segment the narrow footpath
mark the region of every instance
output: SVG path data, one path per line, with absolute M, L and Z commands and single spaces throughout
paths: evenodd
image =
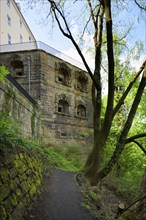
M 30 211 L 24 220 L 93 220 L 97 219 L 92 216 L 89 211 L 82 207 L 81 202 L 82 204 L 83 198 L 83 197 L 75 181 L 75 173 L 66 171 L 56 170 L 51 176 L 46 178 L 44 182 L 44 189 L 42 194 L 38 198 Z

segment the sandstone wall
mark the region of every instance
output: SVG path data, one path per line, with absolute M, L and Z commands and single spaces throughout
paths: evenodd
M 53 137 L 53 141 L 60 140 L 66 141 L 72 139 L 82 140 L 84 135 L 83 134 L 91 131 L 93 126 L 93 109 L 91 95 L 91 91 L 92 83 L 88 73 L 56 57 L 41 50 L 31 50 L 29 51 L 14 52 L 8 53 L 0 54 L 1 63 L 9 69 L 11 73 L 26 90 L 29 91 L 28 85 L 29 83 L 29 76 L 30 78 L 30 94 L 36 101 L 38 103 L 39 109 L 42 115 L 43 133 L 42 132 L 43 139 L 46 144 L 48 143 L 51 137 Z M 63 100 L 67 101 L 69 105 L 69 109 L 68 113 L 58 112 L 58 106 L 59 100 Z M 78 77 L 82 77 L 86 77 L 87 83 L 86 89 L 84 89 L 85 83 L 83 83 L 83 88 L 79 89 L 78 86 Z M 79 105 L 83 105 L 86 110 L 86 115 L 84 118 L 77 114 L 77 109 Z M 64 83 L 61 78 L 59 78 L 61 72 L 64 72 L 68 74 L 68 82 Z M 19 64 L 23 65 L 23 70 L 18 75 L 17 70 L 21 71 L 12 64 L 18 65 Z
M 0 219 L 3 220 L 20 220 L 34 199 L 34 198 L 39 192 L 42 179 L 42 163 L 40 159 L 34 155 L 31 154 L 26 152 L 14 152 L 8 150 L 0 154 Z
M 32 137 L 35 138 L 41 138 L 41 120 L 39 112 L 38 114 L 37 106 L 36 106 L 29 101 L 25 96 L 6 79 L 5 82 L 0 82 L 0 112 L 4 112 L 9 114 L 11 118 L 13 118 L 19 124 L 22 131 L 22 134 L 23 136 L 31 139 Z

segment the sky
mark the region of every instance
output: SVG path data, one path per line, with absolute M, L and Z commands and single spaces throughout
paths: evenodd
M 35 37 L 37 41 L 40 41 L 73 58 L 80 61 L 80 58 L 71 42 L 66 38 L 64 37 L 58 28 L 57 25 L 52 28 L 52 23 L 48 21 L 49 22 L 43 22 L 41 21 L 42 17 L 46 17 L 46 15 L 44 9 L 40 12 L 40 6 L 38 10 L 38 8 L 33 8 L 28 10 L 25 5 L 26 1 L 22 0 L 15 0 L 20 4 L 21 10 L 21 11 L 27 23 Z M 141 40 L 144 44 L 144 49 L 143 53 L 142 53 L 139 61 L 135 62 L 135 67 L 140 66 L 146 57 L 145 58 L 146 52 L 146 12 L 145 14 L 140 12 L 138 8 L 133 4 L 133 0 L 129 0 L 130 4 L 130 6 L 129 11 L 125 10 L 120 13 L 116 19 L 117 22 L 121 22 L 123 20 L 127 21 L 128 23 L 132 22 L 134 23 L 133 30 L 129 38 L 129 46 L 131 46 L 135 40 Z M 94 62 L 90 54 L 87 53 L 86 48 L 82 48 L 82 50 L 85 54 L 89 62 L 89 65 L 93 67 L 94 66 Z M 79 33 L 80 27 L 75 24 L 73 30 L 76 35 L 80 34 Z M 85 39 L 88 43 L 92 41 L 92 36 L 90 36 L 86 34 Z M 80 6 L 72 12 L 76 15 L 80 13 Z M 121 27 L 121 33 L 122 31 L 122 25 Z

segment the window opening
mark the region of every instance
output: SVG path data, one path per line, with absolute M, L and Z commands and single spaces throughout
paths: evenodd
M 62 74 L 59 74 L 58 77 L 58 81 L 62 83 L 64 82 L 64 78 Z
M 86 109 L 84 105 L 78 105 L 77 110 L 77 115 L 81 117 L 86 117 Z
M 22 29 L 22 21 L 20 19 L 20 26 Z
M 58 107 L 58 112 L 61 113 L 69 114 L 69 105 L 67 101 L 63 100 L 59 100 Z
M 7 0 L 7 4 L 10 8 L 10 0 Z
M 11 64 L 12 71 L 14 72 L 14 75 L 20 77 L 24 75 L 24 66 L 22 61 L 16 60 L 14 61 L 12 61 Z
M 8 43 L 10 46 L 12 42 L 10 41 L 12 41 L 11 38 L 10 34 L 8 34 Z
M 20 43 L 23 43 L 23 38 L 21 34 L 20 35 Z
M 81 77 L 79 76 L 77 80 L 77 89 L 81 91 L 87 91 L 87 79 L 83 77 Z
M 59 82 L 65 85 L 69 85 L 69 80 L 70 76 L 67 70 L 63 68 L 62 67 L 59 71 L 58 76 L 58 82 Z
M 67 133 L 66 132 L 63 132 L 62 131 L 61 136 L 66 137 L 67 135 Z
M 11 19 L 9 15 L 7 15 L 7 22 L 10 27 L 11 25 Z

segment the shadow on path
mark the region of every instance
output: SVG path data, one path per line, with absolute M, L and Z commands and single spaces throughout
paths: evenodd
M 44 191 L 35 203 L 29 213 L 25 218 L 24 220 L 94 220 L 98 218 L 96 218 L 92 217 L 88 210 L 84 209 L 81 205 L 83 198 L 83 197 L 77 186 L 74 179 L 75 173 L 66 171 L 56 170 L 51 176 L 46 178 L 44 184 Z

